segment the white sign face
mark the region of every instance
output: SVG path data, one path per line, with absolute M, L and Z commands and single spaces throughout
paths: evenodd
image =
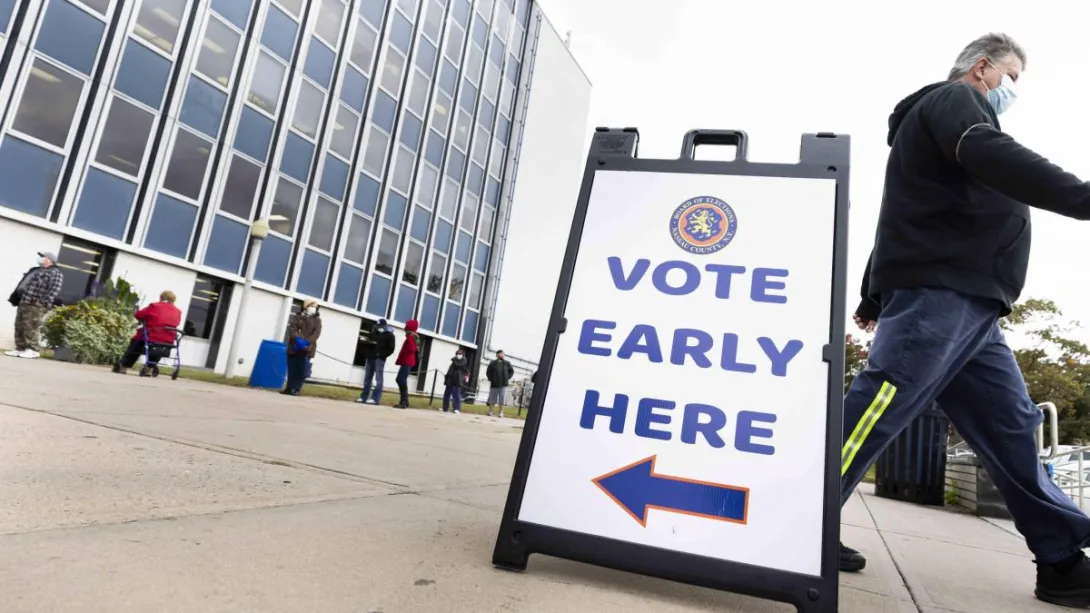
M 828 369 L 821 352 L 830 339 L 836 185 L 835 180 L 597 171 L 566 309 L 567 329 L 560 337 L 518 520 L 655 547 L 816 576 L 820 575 Z

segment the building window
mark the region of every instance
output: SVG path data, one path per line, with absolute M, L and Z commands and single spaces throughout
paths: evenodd
M 116 252 L 94 244 L 65 238 L 57 255 L 58 259 L 56 265 L 65 273 L 62 288 L 55 303 L 61 305 L 69 305 L 74 304 L 87 297 L 97 295 L 100 284 L 109 278 Z
M 184 325 L 184 332 L 190 338 L 211 339 L 219 313 L 220 299 L 224 292 L 225 283 L 220 280 L 198 274 L 195 282 Z

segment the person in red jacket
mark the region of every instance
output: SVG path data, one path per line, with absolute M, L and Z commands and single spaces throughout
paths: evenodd
M 396 379 L 400 395 L 399 404 L 394 407 L 404 409 L 409 407 L 407 380 L 410 371 L 416 366 L 418 347 L 418 321 L 409 319 L 406 323 L 406 337 L 401 347 L 395 364 L 399 366 L 399 370 Z
M 125 374 L 145 352 L 144 334 L 146 330 L 148 340 L 154 344 L 175 345 L 177 338 L 175 330 L 180 326 L 182 315 L 181 311 L 175 306 L 176 296 L 172 291 L 163 291 L 160 296 L 160 301 L 150 304 L 146 307 L 135 312 L 133 317 L 142 323 L 141 328 L 134 334 L 124 355 L 113 367 L 113 373 Z M 158 359 L 149 360 L 148 366 L 157 367 Z

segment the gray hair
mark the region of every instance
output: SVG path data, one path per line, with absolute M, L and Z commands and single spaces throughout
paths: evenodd
M 968 74 L 974 65 L 982 58 L 986 58 L 996 63 L 1001 63 L 1007 61 L 1011 55 L 1017 56 L 1025 67 L 1026 61 L 1026 54 L 1023 48 L 1009 35 L 1001 33 L 990 33 L 976 39 L 967 45 L 958 56 L 948 76 L 950 80 L 958 79 Z

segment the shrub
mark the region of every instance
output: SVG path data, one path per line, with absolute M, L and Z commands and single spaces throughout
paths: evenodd
M 73 361 L 92 364 L 108 364 L 118 359 L 125 349 L 136 323 L 132 316 L 141 299 L 125 279 L 104 283 L 98 296 L 89 297 L 75 304 L 60 307 L 52 311 L 44 324 L 43 335 L 48 345 L 54 348 L 66 346 L 70 349 Z

